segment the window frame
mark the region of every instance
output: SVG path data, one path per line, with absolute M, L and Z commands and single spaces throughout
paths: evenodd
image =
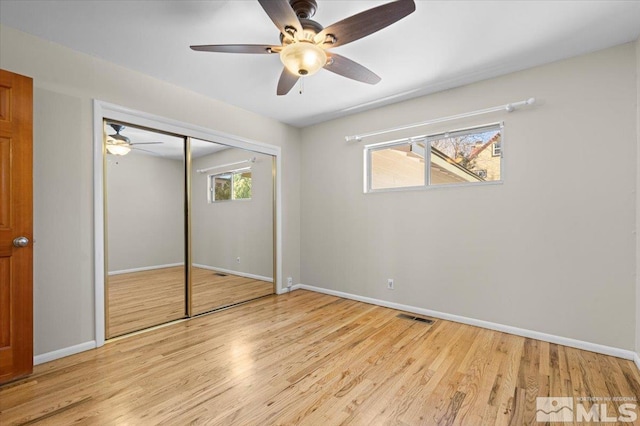
M 402 191 L 425 190 L 448 188 L 504 184 L 504 147 L 505 129 L 504 122 L 495 122 L 484 124 L 447 131 L 443 131 L 398 139 L 365 145 L 363 151 L 363 194 Z M 477 133 L 484 133 L 493 130 L 499 130 L 501 134 L 500 143 L 500 153 L 494 157 L 500 157 L 500 180 L 472 182 L 466 182 L 443 184 L 431 184 L 431 142 L 446 137 L 454 137 Z M 390 148 L 397 146 L 415 144 L 424 142 L 425 150 L 425 176 L 423 185 L 402 187 L 382 188 L 375 189 L 371 187 L 372 181 L 372 152 Z M 491 149 L 492 157 L 494 152 L 493 148 L 495 144 L 492 144 Z
M 227 170 L 225 171 L 207 175 L 207 196 L 208 204 L 233 201 L 250 201 L 253 196 L 253 174 L 251 177 L 251 197 L 247 198 L 235 198 L 234 181 L 235 175 L 240 175 L 248 171 L 252 173 L 252 167 L 244 167 L 239 169 Z M 225 199 L 215 200 L 215 178 L 226 175 L 230 175 L 230 187 L 231 193 L 229 199 Z

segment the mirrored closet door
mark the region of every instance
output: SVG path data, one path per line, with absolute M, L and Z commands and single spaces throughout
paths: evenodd
M 191 264 L 192 314 L 196 315 L 274 293 L 274 161 L 272 156 L 191 138 L 191 193 L 190 197 L 191 213 Z
M 105 121 L 105 167 L 106 267 L 106 337 L 110 338 L 186 317 L 185 235 L 185 138 L 170 135 L 117 122 Z
M 273 156 L 222 144 L 185 137 L 107 119 L 104 122 L 105 264 L 105 334 L 108 339 L 180 319 L 205 313 L 275 293 L 274 205 L 275 160 Z

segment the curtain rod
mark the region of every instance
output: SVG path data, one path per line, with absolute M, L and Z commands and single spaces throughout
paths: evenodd
M 397 127 L 362 134 L 358 135 L 346 136 L 345 139 L 347 142 L 356 141 L 360 141 L 365 138 L 397 131 L 405 130 L 428 125 L 464 118 L 495 112 L 502 111 L 512 112 L 519 107 L 532 105 L 536 102 L 535 98 L 529 98 L 529 99 L 522 101 L 510 103 L 503 105 L 456 115 L 434 119 L 418 123 Z
M 239 161 L 237 162 L 220 165 L 210 167 L 208 168 L 195 170 L 199 173 L 204 173 L 211 170 L 219 168 L 228 167 L 246 163 L 255 163 L 256 159 L 256 157 L 252 157 L 252 158 L 245 160 Z

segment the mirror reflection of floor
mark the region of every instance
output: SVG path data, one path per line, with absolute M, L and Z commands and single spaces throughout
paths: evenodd
M 111 338 L 185 317 L 185 300 L 184 267 L 179 266 L 167 268 L 108 276 L 108 324 L 107 337 Z M 228 274 L 222 274 L 215 271 L 192 267 L 193 313 L 195 315 L 226 306 L 268 295 L 273 293 L 273 284 L 270 282 Z
M 192 308 L 194 316 L 214 309 L 253 299 L 274 293 L 273 283 L 265 281 L 228 274 L 224 276 L 217 275 L 216 271 L 192 267 L 192 281 L 193 295 Z

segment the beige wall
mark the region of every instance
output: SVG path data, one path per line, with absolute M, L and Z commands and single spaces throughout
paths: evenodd
M 635 198 L 637 161 L 636 72 L 635 44 L 628 44 L 381 108 L 303 129 L 302 170 L 301 283 L 630 350 L 635 346 Z M 362 194 L 363 143 L 345 142 L 345 136 L 461 113 L 533 97 L 540 101 L 536 106 L 509 114 L 505 112 L 447 124 L 452 129 L 504 120 L 504 184 L 366 194 Z M 395 291 L 386 290 L 387 278 L 395 278 Z M 365 143 L 380 142 L 383 138 L 372 138 Z
M 149 155 L 134 150 L 125 156 L 108 155 L 106 165 L 107 198 L 108 260 L 108 272 L 114 272 L 138 268 L 159 266 L 184 262 L 184 161 Z
M 636 196 L 637 200 L 636 209 L 636 235 L 637 239 L 636 252 L 636 351 L 640 357 L 640 238 L 638 235 L 638 230 L 640 227 L 640 194 L 637 193 L 637 189 L 640 188 L 640 149 L 638 149 L 637 172 Z M 637 102 L 636 106 L 637 118 L 637 146 L 640 147 L 640 37 L 636 42 L 636 75 L 637 79 L 636 83 L 637 95 Z
M 0 30 L 0 68 L 34 77 L 34 232 L 36 241 L 34 259 L 34 341 L 36 355 L 94 340 L 93 213 L 92 98 L 282 147 L 283 217 L 283 276 L 299 277 L 299 162 L 299 130 L 164 82 L 3 26 Z M 212 75 L 211 84 L 218 84 Z
M 192 263 L 265 277 L 273 278 L 273 199 L 272 156 L 256 153 L 240 149 L 226 149 L 221 151 L 193 160 L 192 189 L 191 201 L 192 211 L 191 223 L 192 227 Z M 208 203 L 207 184 L 208 175 L 219 173 L 246 166 L 251 166 L 252 178 L 252 198 L 248 200 L 226 201 L 214 203 Z M 241 161 L 255 156 L 256 162 L 225 168 L 216 169 L 206 173 L 197 173 L 197 170 Z

